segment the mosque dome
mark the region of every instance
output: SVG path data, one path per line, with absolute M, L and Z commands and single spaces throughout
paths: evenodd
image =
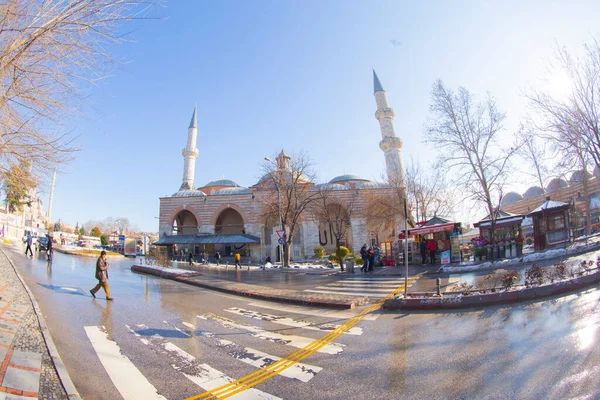
M 559 190 L 568 186 L 568 183 L 563 179 L 556 177 L 558 178 L 553 178 L 548 184 L 546 188 L 546 192 L 548 193 L 553 192 Z
M 584 173 L 588 180 L 591 176 L 587 170 L 579 170 L 574 172 L 573 173 L 569 180 L 569 184 L 574 184 L 583 183 Z
M 180 190 L 172 195 L 171 197 L 203 197 L 207 195 L 203 192 L 199 190 Z
M 203 187 L 225 186 L 232 187 L 239 187 L 239 185 L 233 181 L 228 179 L 221 179 L 219 180 L 212 181 L 208 183 Z
M 330 180 L 329 183 L 334 184 L 332 183 L 337 183 L 349 181 L 368 181 L 367 179 L 363 179 L 355 175 L 348 174 L 344 175 L 338 176 Z
M 503 197 L 501 202 L 501 206 L 507 206 L 518 202 L 522 200 L 523 196 L 515 192 L 509 192 Z
M 214 195 L 228 195 L 247 194 L 251 194 L 250 190 L 248 188 L 240 187 L 228 187 L 219 190 L 214 193 Z
M 265 183 L 273 183 L 273 175 L 278 175 L 278 170 L 270 172 L 262 176 L 259 181 L 256 185 L 259 185 Z M 287 183 L 292 182 L 292 173 L 289 169 L 283 172 L 283 177 Z M 310 183 L 310 179 L 305 175 L 301 174 L 297 181 L 301 183 Z M 270 186 L 272 185 L 267 185 Z
M 529 188 L 528 188 L 526 192 L 522 195 L 523 199 L 531 199 L 540 196 L 544 194 L 544 190 L 541 188 L 537 186 L 533 186 Z

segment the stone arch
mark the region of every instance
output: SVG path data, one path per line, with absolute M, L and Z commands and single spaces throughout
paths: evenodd
M 221 205 L 220 205 L 213 213 L 210 220 L 210 225 L 211 225 L 215 226 L 217 222 L 218 217 L 220 216 L 222 212 L 229 208 L 230 208 L 238 212 L 245 224 L 248 219 L 246 214 L 241 207 L 234 203 L 225 203 Z
M 245 226 L 244 221 L 241 215 L 238 211 L 233 208 L 229 207 L 220 212 L 216 220 L 215 227 L 215 234 L 245 234 Z
M 178 230 L 177 234 L 194 234 L 198 233 L 198 227 L 200 224 L 200 220 L 199 216 L 193 208 L 187 207 L 187 205 L 183 205 L 175 209 L 169 219 L 169 230 L 172 230 L 175 222 L 177 219 Z

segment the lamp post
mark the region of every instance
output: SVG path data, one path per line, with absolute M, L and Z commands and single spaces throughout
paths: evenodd
M 282 222 L 281 207 L 280 192 L 280 188 L 278 180 L 274 179 L 275 184 L 276 186 L 278 201 L 278 210 L 279 224 L 280 230 L 284 230 L 283 224 Z M 285 264 L 283 258 L 282 247 L 278 242 L 279 255 L 280 261 L 282 264 L 282 268 Z M 264 157 L 264 161 L 265 160 L 271 163 L 277 167 L 276 163 L 273 161 L 268 157 Z

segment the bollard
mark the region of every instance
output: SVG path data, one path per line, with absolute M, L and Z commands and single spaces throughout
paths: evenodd
M 436 296 L 441 297 L 441 293 L 440 289 L 441 283 L 441 278 L 437 277 L 436 280 L 436 292 L 437 290 Z
M 250 262 L 247 267 L 248 272 L 250 269 Z

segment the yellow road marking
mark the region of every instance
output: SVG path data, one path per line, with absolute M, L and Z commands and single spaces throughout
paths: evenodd
M 191 397 L 185 400 L 210 399 L 224 399 L 254 386 L 280 373 L 284 370 L 305 359 L 324 346 L 330 343 L 354 326 L 370 313 L 380 308 L 384 301 L 404 291 L 404 283 L 386 296 L 364 310 L 321 338 L 316 340 L 303 348 L 276 362 L 268 366 L 228 384 L 196 396 Z M 419 279 L 420 275 L 412 276 L 408 281 L 409 285 Z

